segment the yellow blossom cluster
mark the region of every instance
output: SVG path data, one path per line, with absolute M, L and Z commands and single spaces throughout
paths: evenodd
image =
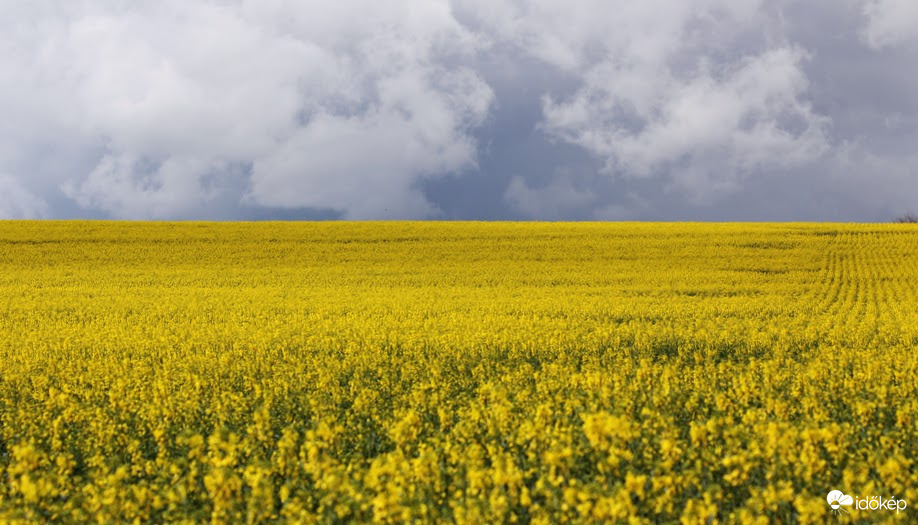
M 0 222 L 0 521 L 263 523 L 267 522 L 646 523 L 821 523 L 832 517 L 825 499 L 829 490 L 918 501 L 918 230 L 909 225 L 546 223 L 184 223 Z M 849 509 L 854 520 L 868 519 L 864 511 Z M 888 512 L 869 519 L 904 519 Z

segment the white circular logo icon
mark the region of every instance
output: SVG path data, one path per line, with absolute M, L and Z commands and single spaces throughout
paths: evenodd
M 827 501 L 833 510 L 838 510 L 842 506 L 850 506 L 853 504 L 853 500 L 852 496 L 846 495 L 842 492 L 838 490 L 832 490 L 827 496 Z

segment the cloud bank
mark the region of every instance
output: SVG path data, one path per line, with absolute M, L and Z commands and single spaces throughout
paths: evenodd
M 909 66 L 918 58 L 916 3 L 902 0 L 732 1 L 485 0 L 369 1 L 196 0 L 128 3 L 102 0 L 63 3 L 0 1 L 7 15 L 0 25 L 0 217 L 189 219 L 318 218 L 830 220 L 882 220 L 918 206 L 918 77 Z

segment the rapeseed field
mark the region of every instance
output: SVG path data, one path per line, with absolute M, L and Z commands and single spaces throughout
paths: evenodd
M 244 522 L 671 523 L 907 521 L 917 511 L 871 512 L 850 508 L 834 517 L 825 497 L 830 490 L 918 502 L 918 233 L 913 225 L 546 223 L 182 223 L 2 222 L 0 237 L 0 522 Z

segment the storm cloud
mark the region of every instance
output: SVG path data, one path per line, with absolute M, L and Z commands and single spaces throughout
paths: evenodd
M 36 2 L 0 1 L 5 13 L 0 25 L 0 218 L 262 219 L 815 220 L 883 221 L 918 207 L 918 34 L 918 4 L 905 0 L 649 0 L 642 2 L 599 0 L 403 0 L 367 1 L 199 0 Z

